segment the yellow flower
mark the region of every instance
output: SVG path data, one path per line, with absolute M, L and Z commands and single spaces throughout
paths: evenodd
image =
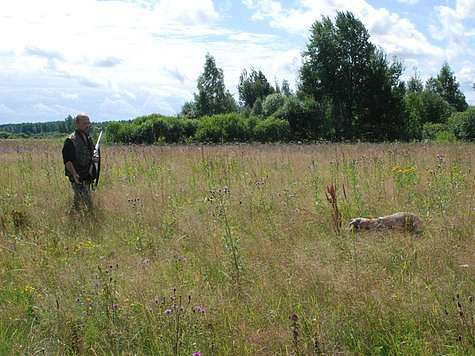
M 31 293 L 34 292 L 35 288 L 31 286 L 28 284 L 25 288 L 25 292 Z
M 391 171 L 392 172 L 393 172 L 398 169 L 399 169 L 399 166 L 394 167 Z

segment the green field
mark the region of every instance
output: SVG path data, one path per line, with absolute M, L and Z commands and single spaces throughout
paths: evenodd
M 68 215 L 73 192 L 64 176 L 60 141 L 1 140 L 0 151 L 0 354 L 45 355 L 194 355 L 307 355 L 317 354 L 418 355 L 468 355 L 474 353 L 474 220 L 473 144 L 370 144 L 166 146 L 102 146 L 102 175 L 94 197 L 95 210 L 83 216 Z M 352 233 L 346 229 L 351 217 L 375 217 L 408 210 L 419 215 L 427 229 L 420 235 L 392 232 Z M 342 224 L 324 192 L 332 183 L 336 188 L 336 200 Z

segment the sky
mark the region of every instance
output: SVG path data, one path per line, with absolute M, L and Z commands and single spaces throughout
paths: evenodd
M 475 80 L 475 0 L 204 0 L 1 0 L 0 5 L 0 124 L 13 123 L 58 121 L 81 112 L 89 114 L 92 122 L 127 120 L 154 113 L 173 116 L 179 113 L 184 102 L 193 100 L 198 76 L 203 72 L 206 54 L 210 53 L 223 71 L 226 87 L 238 101 L 237 87 L 242 70 L 260 69 L 272 85 L 286 79 L 294 90 L 301 62 L 301 54 L 306 48 L 312 24 L 326 16 L 334 19 L 337 11 L 350 11 L 361 20 L 370 34 L 370 41 L 384 51 L 390 61 L 395 57 L 404 63 L 403 81 L 417 73 L 424 82 L 430 77 L 436 77 L 445 61 L 449 64 L 469 105 L 475 105 L 475 90 L 471 87 Z

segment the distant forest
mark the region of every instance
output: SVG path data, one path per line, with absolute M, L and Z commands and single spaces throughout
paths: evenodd
M 34 123 L 4 124 L 0 125 L 0 138 L 58 138 L 63 137 L 75 130 L 74 118 L 70 115 L 62 121 L 58 121 Z M 92 127 L 94 131 L 98 131 L 105 130 L 109 123 L 110 122 L 103 122 L 99 123 L 93 123 Z
M 286 80 L 272 85 L 261 71 L 254 68 L 242 70 L 237 88 L 239 98 L 237 102 L 225 86 L 223 70 L 217 67 L 215 60 L 211 54 L 206 55 L 203 71 L 197 81 L 197 91 L 191 101 L 185 103 L 177 116 L 173 117 L 156 114 L 139 117 L 129 121 L 94 123 L 94 130 L 105 130 L 108 142 L 121 143 L 148 144 L 183 142 L 221 142 L 358 141 L 410 141 L 419 140 L 454 141 L 458 140 L 471 141 L 475 140 L 475 107 L 469 106 L 448 63 L 443 64 L 438 75 L 423 83 L 416 69 L 413 76 L 406 82 L 400 80 L 403 69 L 402 62 L 396 58 L 389 62 L 384 52 L 369 41 L 370 36 L 363 23 L 350 12 L 338 12 L 334 22 L 327 16 L 312 25 L 307 47 L 302 53 L 302 65 L 299 71 L 296 92 L 291 90 Z M 0 125 L 0 138 L 61 136 L 74 130 L 73 118 L 69 116 L 63 121 L 44 123 L 33 123 Z

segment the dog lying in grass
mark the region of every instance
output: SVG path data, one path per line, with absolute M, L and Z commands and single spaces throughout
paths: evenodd
M 417 215 L 407 212 L 399 212 L 391 215 L 380 217 L 376 219 L 362 218 L 356 218 L 351 220 L 349 224 L 349 229 L 353 231 L 366 230 L 374 231 L 391 230 L 399 231 L 403 232 L 420 233 L 424 230 L 423 222 Z

